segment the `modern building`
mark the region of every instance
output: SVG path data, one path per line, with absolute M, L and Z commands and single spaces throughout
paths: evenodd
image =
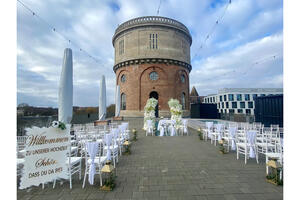
M 132 19 L 118 26 L 112 39 L 112 43 L 115 50 L 115 57 L 113 69 L 116 75 L 116 84 L 120 86 L 121 100 L 121 107 L 120 116 L 143 116 L 144 108 L 148 99 L 152 97 L 158 99 L 157 115 L 162 116 L 170 116 L 168 101 L 169 99 L 174 98 L 179 100 L 183 107 L 183 115 L 188 117 L 190 113 L 189 92 L 189 74 L 192 69 L 190 62 L 190 47 L 192 43 L 192 38 L 190 32 L 184 24 L 170 18 L 154 16 L 149 16 Z
M 255 104 L 254 100 L 256 97 L 272 95 L 283 94 L 283 89 L 281 88 L 223 88 L 225 89 L 220 89 L 217 94 L 213 94 L 209 95 L 204 98 L 204 103 L 208 103 L 217 104 L 217 107 L 220 114 L 224 113 L 245 114 L 254 115 Z

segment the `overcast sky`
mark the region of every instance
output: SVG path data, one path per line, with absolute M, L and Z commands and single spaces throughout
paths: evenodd
M 43 22 L 26 10 L 21 4 L 17 2 L 17 103 L 27 103 L 34 106 L 50 106 L 57 107 L 58 97 L 58 84 L 60 76 L 64 49 L 68 47 L 73 50 L 73 101 L 75 106 L 98 106 L 99 87 L 101 74 L 106 76 L 107 96 L 108 105 L 114 102 L 115 75 L 112 69 L 114 64 L 114 52 L 111 40 L 115 30 L 119 24 L 133 18 L 143 16 L 156 15 L 160 0 L 87 0 L 83 1 L 61 0 L 20 0 L 26 5 L 76 44 L 98 59 L 100 63 L 95 62 L 83 53 L 75 46 L 71 45 L 59 35 L 53 31 Z M 190 74 L 190 91 L 194 85 L 200 95 L 216 93 L 218 89 L 229 87 L 256 87 L 283 88 L 283 9 L 282 0 L 232 0 L 224 16 L 204 44 L 205 37 L 210 32 L 216 21 L 222 15 L 229 0 L 161 0 L 160 8 L 159 15 L 175 19 L 185 24 L 190 31 L 193 39 L 191 51 L 192 70 Z

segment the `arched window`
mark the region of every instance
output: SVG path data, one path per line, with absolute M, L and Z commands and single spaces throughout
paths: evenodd
M 121 81 L 123 84 L 126 80 L 126 75 L 124 73 L 121 77 Z
M 185 76 L 183 74 L 179 77 L 181 78 L 181 82 L 184 83 L 185 83 Z
M 121 95 L 121 110 L 126 110 L 126 96 L 123 92 Z
M 184 91 L 182 94 L 182 100 L 181 98 L 182 105 L 182 109 L 185 110 L 186 108 L 185 95 Z

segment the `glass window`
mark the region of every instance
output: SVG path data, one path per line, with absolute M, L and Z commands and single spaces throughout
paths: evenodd
M 238 109 L 238 113 L 243 113 L 243 109 Z
M 240 102 L 240 108 L 245 108 L 245 102 Z
M 121 110 L 126 110 L 126 96 L 123 92 L 121 95 Z
M 229 108 L 229 102 L 226 102 L 226 108 Z
M 222 102 L 222 108 L 224 108 L 224 102 Z
M 227 95 L 224 95 L 224 101 L 228 100 L 227 99 Z
M 158 34 L 150 34 L 149 37 L 149 41 L 150 49 L 157 49 L 158 44 L 157 40 L 158 42 Z
M 182 109 L 185 110 L 186 109 L 185 105 L 186 107 L 185 100 L 185 93 L 183 91 L 182 96 Z
M 246 114 L 251 114 L 251 110 L 250 109 L 246 109 Z
M 120 40 L 122 41 L 119 41 L 119 55 L 122 55 L 124 52 L 124 40 Z
M 215 97 L 213 97 L 213 102 L 215 102 Z
M 249 101 L 250 99 L 250 95 L 249 94 L 245 94 L 245 101 Z
M 222 112 L 220 113 L 223 113 L 223 109 L 219 110 Z
M 229 113 L 234 113 L 234 109 L 229 109 Z
M 257 96 L 257 94 L 253 94 L 252 97 L 253 95 L 253 101 Z
M 253 102 L 248 102 L 248 108 L 253 108 Z
M 124 73 L 121 77 L 121 82 L 123 82 L 123 84 L 126 80 L 126 75 Z
M 262 97 L 267 96 L 264 94 L 259 95 Z
M 232 102 L 232 108 L 237 108 L 237 102 Z
M 227 110 L 225 108 L 224 111 L 225 115 L 227 112 Z
M 218 107 L 220 110 L 220 103 L 218 103 Z
M 158 78 L 158 73 L 154 71 L 149 74 L 151 80 L 157 80 Z
M 229 97 L 229 101 L 234 101 L 234 95 L 233 94 L 229 94 L 228 97 Z
M 237 101 L 241 101 L 242 99 L 242 94 L 237 94 Z
M 184 83 L 185 83 L 185 77 L 182 73 L 181 78 L 181 82 Z
M 221 102 L 222 100 L 222 96 L 219 96 L 220 100 Z

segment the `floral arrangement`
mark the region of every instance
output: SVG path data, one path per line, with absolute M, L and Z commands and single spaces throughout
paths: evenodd
M 170 107 L 171 116 L 171 120 L 175 120 L 175 128 L 178 129 L 182 124 L 182 106 L 177 99 L 172 99 L 172 98 L 168 101 L 169 109 Z
M 143 129 L 146 130 L 147 130 L 148 126 L 147 125 L 147 120 L 152 120 L 153 127 L 155 127 L 155 120 L 154 122 L 155 116 L 155 108 L 158 102 L 159 101 L 154 98 L 149 98 L 151 99 L 148 99 L 146 104 L 144 108 L 144 125 Z
M 52 127 L 56 128 L 60 128 L 62 130 L 66 129 L 66 127 L 64 123 L 60 121 L 53 121 L 52 123 Z

